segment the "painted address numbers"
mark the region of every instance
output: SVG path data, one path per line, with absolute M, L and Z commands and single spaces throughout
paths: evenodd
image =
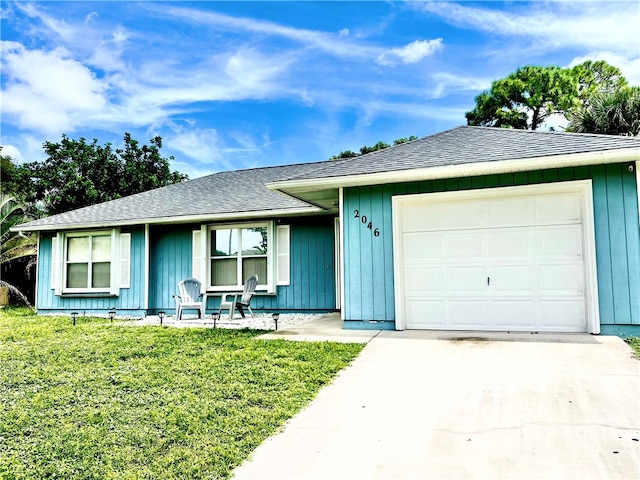
M 371 221 L 370 222 L 366 215 L 361 215 L 359 210 L 355 208 L 354 213 L 354 218 L 358 219 L 359 218 L 362 225 L 372 231 L 373 236 L 377 237 L 381 235 L 380 234 L 379 228 L 375 228 Z

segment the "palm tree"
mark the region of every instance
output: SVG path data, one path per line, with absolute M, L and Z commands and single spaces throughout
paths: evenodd
M 592 97 L 587 106 L 570 115 L 567 131 L 581 133 L 591 133 L 617 135 L 640 136 L 640 87 L 626 87 L 611 93 L 597 94 Z
M 25 207 L 14 197 L 8 194 L 0 193 L 0 265 L 22 258 L 29 258 L 27 265 L 27 270 L 35 264 L 37 251 L 37 240 L 33 234 L 26 235 L 21 232 L 10 231 L 12 227 L 33 219 L 32 217 L 25 213 Z M 13 296 L 18 298 L 30 308 L 33 308 L 25 295 L 17 288 L 13 285 L 1 279 L 0 280 L 0 287 L 6 287 Z

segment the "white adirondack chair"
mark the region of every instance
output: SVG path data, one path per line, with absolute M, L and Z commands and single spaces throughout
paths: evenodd
M 232 293 L 224 294 L 221 300 L 219 311 L 219 315 L 221 315 L 223 310 L 228 310 L 230 321 L 233 317 L 236 309 L 238 310 L 242 318 L 245 318 L 244 307 L 248 310 L 252 318 L 254 318 L 250 305 L 250 301 L 254 294 L 258 280 L 258 275 L 254 275 L 245 280 L 244 290 L 242 294 L 234 294 Z
M 205 312 L 205 307 L 206 298 L 204 298 L 201 292 L 201 282 L 194 278 L 188 278 L 179 282 L 178 285 L 179 295 L 173 295 L 176 301 L 176 318 L 180 321 L 183 310 L 188 309 L 193 309 L 198 310 L 199 318 L 204 318 Z

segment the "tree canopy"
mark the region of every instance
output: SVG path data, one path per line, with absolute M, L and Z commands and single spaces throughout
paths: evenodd
M 44 149 L 48 157 L 44 161 L 28 163 L 17 166 L 15 174 L 16 193 L 27 204 L 36 205 L 42 214 L 51 215 L 111 200 L 186 180 L 187 176 L 176 171 L 170 172 L 169 161 L 172 157 L 166 158 L 161 156 L 162 139 L 158 136 L 151 139 L 149 145 L 141 145 L 127 133 L 124 136 L 124 149 L 114 149 L 110 143 L 99 145 L 97 138 L 89 143 L 83 138 L 76 140 L 63 135 L 60 143 L 44 142 Z
M 340 159 L 351 158 L 355 157 L 376 151 L 388 148 L 392 146 L 383 141 L 378 141 L 375 145 L 371 146 L 364 146 L 359 149 L 359 153 L 354 152 L 351 150 L 346 150 L 341 152 L 337 155 L 332 156 L 329 160 L 335 160 Z M 418 139 L 417 137 L 412 135 L 413 136 L 400 138 L 393 141 L 393 146 L 397 145 Z
M 640 136 L 640 87 L 627 87 L 616 91 L 596 94 L 591 97 L 585 107 L 569 115 L 569 123 L 566 131 L 581 133 L 587 133 Z
M 584 106 L 589 104 L 591 98 L 597 95 L 611 94 L 627 87 L 627 81 L 622 75 L 620 71 L 617 67 L 611 65 L 604 61 L 595 61 L 588 60 L 581 64 L 574 67 L 571 71 L 577 81 L 578 97 Z
M 490 90 L 481 93 L 475 98 L 476 107 L 465 114 L 468 125 L 502 127 L 536 130 L 545 124 L 551 115 L 558 114 L 566 117 L 586 107 L 595 95 L 616 92 L 628 84 L 619 69 L 603 61 L 588 61 L 571 68 L 528 66 L 521 67 L 505 78 L 494 81 Z

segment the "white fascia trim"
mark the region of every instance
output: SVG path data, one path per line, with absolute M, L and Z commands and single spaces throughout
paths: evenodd
M 36 259 L 36 271 L 34 299 L 34 305 L 37 311 L 38 305 L 39 295 L 38 295 L 40 279 L 40 275 L 38 275 L 38 267 L 39 269 L 38 263 L 41 259 L 40 252 L 41 234 L 37 233 L 37 245 L 36 250 L 37 254 Z
M 17 231 L 50 231 L 77 230 L 101 228 L 110 228 L 122 226 L 130 226 L 166 224 L 180 224 L 210 222 L 225 221 L 243 221 L 249 219 L 260 219 L 276 217 L 293 216 L 309 214 L 327 213 L 326 210 L 316 207 L 308 208 L 285 209 L 248 212 L 216 214 L 208 215 L 198 215 L 152 218 L 145 218 L 108 222 L 85 223 L 71 224 L 38 226 L 29 228 L 19 227 L 15 227 L 10 230 Z
M 638 209 L 639 223 L 640 221 L 640 160 L 635 162 L 636 184 L 637 193 L 638 199 Z
M 556 168 L 640 161 L 640 148 L 627 148 L 623 149 L 577 154 L 572 154 L 549 156 L 526 159 L 481 162 L 393 171 L 312 179 L 291 180 L 271 183 L 266 185 L 270 190 L 280 190 L 284 192 L 299 193 L 330 188 L 362 186 L 424 180 L 465 177 L 493 174 L 509 173 Z
M 345 236 L 344 229 L 344 192 L 343 188 L 339 188 L 339 226 L 340 258 L 338 259 L 339 263 L 340 287 L 340 309 L 341 319 L 344 323 L 346 317 L 345 288 L 345 255 L 344 251 L 345 247 L 344 236 Z
M 145 224 L 144 227 L 144 293 L 143 306 L 144 310 L 148 313 L 149 307 L 149 294 L 150 290 L 149 286 L 150 276 L 150 229 L 149 224 Z

